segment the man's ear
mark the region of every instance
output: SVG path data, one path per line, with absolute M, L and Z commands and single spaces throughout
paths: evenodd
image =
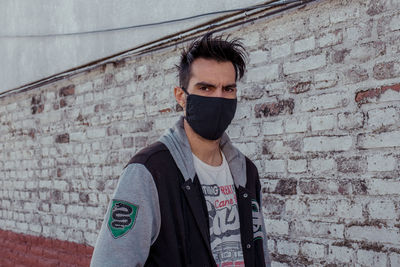
M 175 86 L 174 91 L 175 98 L 178 104 L 185 110 L 186 102 L 186 95 L 182 89 L 181 87 L 176 87 Z

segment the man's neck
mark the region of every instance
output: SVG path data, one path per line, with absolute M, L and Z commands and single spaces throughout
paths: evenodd
M 212 166 L 218 166 L 222 164 L 222 155 L 219 147 L 220 139 L 214 140 L 208 140 L 198 135 L 190 126 L 186 120 L 184 120 L 184 129 L 188 138 L 189 143 L 193 154 L 197 157 L 202 161 Z

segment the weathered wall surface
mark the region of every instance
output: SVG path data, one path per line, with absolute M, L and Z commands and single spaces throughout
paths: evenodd
M 249 71 L 240 85 L 239 108 L 229 133 L 235 144 L 256 163 L 262 178 L 266 221 L 273 266 L 344 266 L 400 266 L 400 56 L 400 3 L 396 1 L 326 1 L 230 30 L 233 35 L 242 37 L 250 55 Z M 174 66 L 178 60 L 179 49 L 171 48 L 138 57 L 129 58 L 26 92 L 0 99 L 0 199 L 0 228 L 19 233 L 70 241 L 93 246 L 107 206 L 123 167 L 135 152 L 158 138 L 180 116 L 171 90 L 177 81 Z

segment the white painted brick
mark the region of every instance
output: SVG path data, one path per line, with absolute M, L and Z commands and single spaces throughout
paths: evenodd
M 87 222 L 88 228 L 91 230 L 96 230 L 96 221 L 94 220 L 88 219 Z
M 289 43 L 285 43 L 281 45 L 273 46 L 271 49 L 271 58 L 274 59 L 275 59 L 288 56 L 291 52 L 291 44 Z
M 243 131 L 245 136 L 248 137 L 256 137 L 260 135 L 260 129 L 259 125 L 250 125 L 245 127 L 244 127 Z
M 279 78 L 279 68 L 278 64 L 270 64 L 268 65 L 249 69 L 249 70 L 246 76 L 246 80 L 249 82 L 257 82 L 274 80 Z
M 262 131 L 264 135 L 275 135 L 283 133 L 283 129 L 282 120 L 279 120 L 275 121 L 270 121 L 272 122 L 267 121 L 263 123 L 262 127 Z
M 393 31 L 400 30 L 400 15 L 396 15 L 398 16 L 394 16 L 391 20 L 389 24 L 389 27 L 391 31 Z
M 180 58 L 177 56 L 173 56 L 169 57 L 165 60 L 162 61 L 162 65 L 163 69 L 165 69 L 174 68 L 176 64 L 179 64 Z
M 368 171 L 392 171 L 396 169 L 398 162 L 398 160 L 394 157 L 390 155 L 385 155 L 378 154 L 374 155 L 368 156 Z
M 303 243 L 301 247 L 301 252 L 305 255 L 312 258 L 323 258 L 325 255 L 325 248 L 323 245 L 310 243 Z
M 252 109 L 251 106 L 247 105 L 239 105 L 237 108 L 235 115 L 235 119 L 238 120 L 245 119 L 249 119 L 250 117 L 249 113 L 250 114 L 252 113 Z M 174 117 L 173 120 L 174 122 L 178 119 Z
M 68 205 L 67 209 L 67 213 L 75 215 L 79 215 L 83 213 L 84 211 L 85 213 L 85 208 L 84 206 L 74 205 Z
M 300 107 L 302 111 L 308 111 L 323 110 L 343 107 L 345 106 L 349 103 L 349 99 L 342 93 L 330 93 L 332 94 L 328 94 L 314 95 L 307 98 L 303 98 L 302 100 L 301 107 Z
M 287 265 L 289 264 L 273 261 L 271 263 L 271 267 L 288 267 L 291 265 Z
M 75 89 L 75 93 L 78 94 L 83 94 L 89 92 L 93 90 L 93 86 L 92 82 L 87 82 L 83 84 L 80 84 L 76 85 Z
M 24 205 L 24 210 L 31 211 L 29 212 L 34 211 L 38 210 L 37 209 L 37 205 L 38 207 L 37 203 L 27 202 L 25 202 Z
M 97 235 L 99 234 L 95 233 L 94 233 L 86 231 L 84 233 L 85 242 L 91 246 L 94 246 L 97 239 Z
M 311 118 L 311 127 L 312 131 L 330 130 L 335 128 L 336 126 L 336 116 L 332 115 L 326 115 L 322 116 L 316 116 Z
M 368 187 L 368 191 L 370 195 L 400 195 L 400 181 L 398 180 L 388 180 L 374 179 L 369 182 Z
M 395 253 L 391 253 L 389 257 L 390 261 L 390 266 L 400 266 L 400 254 Z
M 317 89 L 323 89 L 332 87 L 336 85 L 338 81 L 338 75 L 334 72 L 324 72 L 322 73 L 316 73 L 314 76 L 314 88 Z
M 284 240 L 279 240 L 281 241 L 277 241 L 277 250 L 279 254 L 294 256 L 298 255 L 299 251 L 299 244 L 293 242 L 289 242 Z
M 38 224 L 29 224 L 29 230 L 38 234 L 40 234 L 42 231 L 42 226 Z
M 294 44 L 294 51 L 295 53 L 299 53 L 307 51 L 312 50 L 315 48 L 315 37 L 313 36 L 307 38 L 295 41 Z
M 296 221 L 294 225 L 294 229 L 293 229 L 296 234 L 317 237 L 329 237 L 330 239 L 335 238 L 340 238 L 338 239 L 344 238 L 344 225 L 340 224 L 328 223 L 317 221 L 319 222 L 315 222 L 304 220 L 300 221 Z
M 288 133 L 306 132 L 307 130 L 307 119 L 306 119 L 302 117 L 294 117 L 296 118 L 291 117 L 285 120 L 285 132 Z
M 387 90 L 380 96 L 379 101 L 380 102 L 389 102 L 400 101 L 400 95 L 397 91 L 393 90 Z M 396 63 L 398 64 L 394 64 L 394 69 L 399 70 L 400 68 L 400 64 Z
M 356 112 L 358 113 L 339 113 L 338 116 L 338 128 L 341 129 L 350 129 L 359 128 L 363 126 L 364 121 L 364 117 L 362 113 L 360 112 Z
M 77 142 L 82 142 L 86 140 L 87 140 L 87 139 L 84 132 L 73 132 L 69 134 L 70 140 L 70 142 L 79 141 Z
M 356 7 L 350 7 L 346 6 L 342 8 L 344 9 L 338 9 L 332 10 L 332 12 L 330 14 L 330 21 L 333 23 L 337 23 L 358 18 L 360 15 L 360 10 Z
M 342 32 L 340 31 L 336 31 L 338 32 L 332 32 L 324 34 L 318 39 L 319 46 L 322 47 L 330 46 L 338 44 L 342 42 L 343 36 Z
M 18 222 L 16 223 L 17 229 L 20 231 L 25 232 L 27 231 L 29 227 L 27 223 L 23 222 Z
M 311 160 L 311 168 L 312 172 L 317 173 L 323 173 L 325 172 L 334 170 L 336 167 L 336 163 L 334 159 L 323 159 L 317 158 Z
M 14 111 L 18 108 L 18 103 L 16 102 L 12 102 L 14 103 L 11 103 L 6 106 L 6 110 L 9 112 L 13 112 Z
M 235 146 L 244 154 L 250 156 L 255 155 L 259 152 L 258 151 L 260 148 L 259 144 L 257 144 L 252 142 L 250 143 L 235 143 Z
M 267 245 L 269 252 L 274 252 L 275 250 L 275 242 L 274 240 L 268 239 L 267 241 Z
M 147 73 L 148 71 L 148 66 L 146 65 L 139 65 L 136 69 L 136 74 L 139 75 L 143 75 Z
M 308 202 L 309 208 L 309 213 L 314 216 L 325 217 L 330 215 L 333 213 L 334 201 L 330 200 L 323 199 L 320 199 L 316 200 L 311 200 Z
M 54 183 L 53 188 L 59 190 L 64 191 L 68 190 L 69 186 L 67 182 L 66 181 L 58 180 L 54 180 Z
M 285 74 L 290 74 L 307 71 L 317 69 L 322 67 L 326 65 L 326 57 L 323 53 L 322 55 L 312 56 L 308 57 L 304 59 L 292 62 L 285 62 L 283 65 L 283 70 Z
M 260 33 L 257 31 L 253 31 L 251 32 L 247 32 L 246 35 L 246 42 L 249 42 L 245 45 L 252 46 L 258 46 L 260 43 Z
M 357 262 L 362 265 L 367 266 L 386 266 L 387 262 L 387 258 L 386 254 L 368 250 L 358 250 L 357 253 Z
M 345 151 L 349 150 L 352 146 L 353 141 L 351 136 L 332 137 L 328 136 L 317 136 L 315 137 L 308 137 L 304 138 L 304 151 L 308 152 L 327 151 Z
M 46 145 L 52 145 L 54 142 L 54 138 L 51 136 L 43 136 L 45 137 L 41 137 L 39 141 L 41 143 L 39 144 Z
M 264 219 L 265 223 L 266 230 L 268 233 L 280 235 L 288 235 L 289 227 L 289 226 L 288 222 L 281 220 L 276 220 Z
M 354 259 L 355 253 L 353 249 L 347 247 L 331 246 L 330 245 L 328 255 L 328 259 L 332 261 L 337 261 L 343 263 L 349 263 L 353 261 Z
M 363 218 L 363 214 L 362 213 L 363 209 L 361 204 L 359 203 L 351 203 L 350 201 L 346 200 L 339 200 L 337 201 L 336 202 L 336 207 L 337 211 L 336 215 L 341 218 L 352 219 L 359 219 Z
M 51 204 L 51 210 L 53 213 L 60 214 L 64 214 L 65 212 L 65 205 L 59 204 L 53 204 L 55 203 Z
M 52 182 L 47 180 L 42 180 L 44 181 L 39 181 L 39 187 L 42 188 L 52 188 Z M 43 191 L 42 193 L 44 193 Z
M 392 229 L 383 227 L 361 226 L 353 226 L 346 229 L 346 235 L 347 239 L 371 242 L 381 242 L 394 244 L 398 244 L 398 240 L 400 240 L 400 234 L 397 229 Z
M 397 211 L 393 201 L 385 200 L 374 200 L 369 203 L 368 208 L 369 214 L 371 219 L 396 219 L 397 217 Z
M 288 160 L 288 171 L 292 173 L 302 173 L 307 171 L 307 160 L 305 159 L 302 159 L 298 160 Z
M 265 90 L 268 91 L 268 95 L 270 96 L 283 95 L 287 90 L 287 84 L 284 82 L 272 82 L 265 85 Z
M 125 83 L 131 79 L 133 79 L 133 70 L 129 68 L 127 69 L 123 69 L 115 72 L 115 79 L 117 83 Z
M 265 62 L 268 60 L 268 53 L 266 51 L 258 50 L 257 51 L 251 52 L 250 55 L 250 64 L 256 64 L 260 63 Z
M 284 172 L 285 172 L 285 161 L 283 160 L 266 160 L 264 163 L 265 168 L 265 172 L 271 173 Z
M 97 138 L 103 138 L 105 137 L 107 133 L 107 129 L 105 128 L 91 128 L 93 129 L 88 129 L 86 133 L 88 138 L 92 139 Z
M 399 112 L 395 111 L 397 110 L 393 108 L 387 108 L 385 109 L 377 109 L 368 111 L 368 126 L 374 129 L 379 128 L 383 126 L 393 125 L 394 124 L 398 124 L 399 122 Z

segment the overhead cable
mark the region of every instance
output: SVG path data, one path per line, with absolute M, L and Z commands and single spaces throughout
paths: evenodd
M 129 26 L 113 28 L 103 29 L 88 31 L 79 32 L 63 33 L 39 34 L 17 35 L 6 35 L 0 36 L 0 38 L 21 38 L 44 37 L 51 37 L 64 36 L 79 35 L 99 33 L 117 31 L 139 28 L 162 25 L 167 24 L 189 20 L 202 17 L 226 13 L 238 12 L 249 11 L 257 9 L 266 8 L 271 8 L 277 6 L 284 5 L 296 2 L 303 2 L 298 0 L 281 0 L 279 1 L 274 1 L 267 3 L 262 4 L 254 5 L 248 7 L 232 9 L 216 11 L 180 18 L 169 20 L 157 22 Z

